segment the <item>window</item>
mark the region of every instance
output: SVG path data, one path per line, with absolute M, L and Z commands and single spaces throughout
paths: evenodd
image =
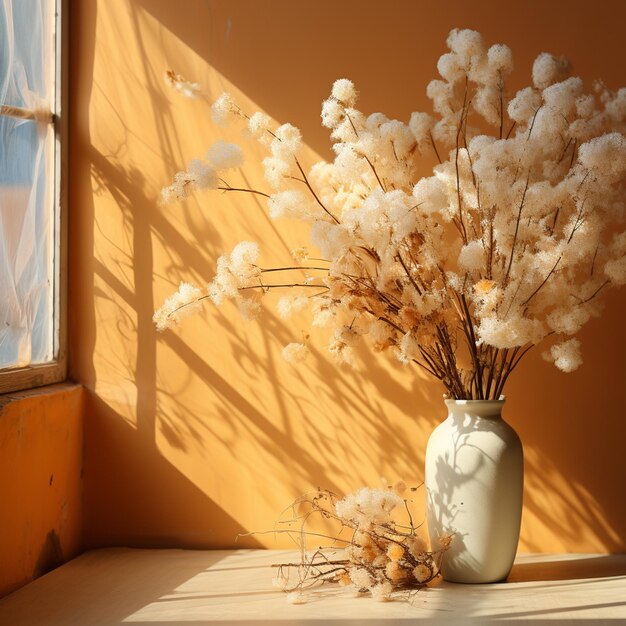
M 64 258 L 65 223 L 61 169 L 63 158 L 65 127 L 61 65 L 63 42 L 61 22 L 63 0 L 4 0 L 0 5 L 0 393 L 64 380 L 66 374 L 65 353 Z

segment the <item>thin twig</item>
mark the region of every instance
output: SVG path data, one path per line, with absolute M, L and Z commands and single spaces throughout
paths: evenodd
M 303 177 L 304 182 L 307 187 L 317 203 L 323 209 L 326 214 L 330 216 L 333 221 L 337 224 L 340 223 L 336 216 L 326 208 L 326 207 L 321 201 L 312 187 L 298 159 L 294 157 L 297 166 Z
M 529 170 L 521 200 L 518 212 L 514 234 L 508 266 L 505 277 L 503 282 L 506 286 L 509 276 L 513 262 L 514 257 L 515 247 L 517 240 L 521 216 L 525 200 L 526 194 L 528 189 L 530 177 L 530 170 Z
M 533 292 L 522 304 L 522 306 L 527 306 L 529 303 L 537 294 L 543 287 L 554 272 L 562 259 L 562 255 L 560 255 L 556 262 L 548 274 L 542 282 Z

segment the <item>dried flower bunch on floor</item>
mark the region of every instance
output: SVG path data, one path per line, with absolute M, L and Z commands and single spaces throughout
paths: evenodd
M 324 583 L 338 583 L 344 586 L 352 586 L 357 593 L 370 593 L 376 600 L 387 600 L 393 597 L 424 586 L 438 575 L 444 553 L 452 540 L 451 536 L 440 537 L 435 551 L 428 551 L 426 543 L 419 534 L 410 512 L 410 491 L 402 481 L 393 488 L 374 489 L 365 488 L 341 498 L 326 489 L 299 497 L 289 508 L 291 516 L 288 520 L 282 520 L 275 531 L 289 534 L 300 548 L 301 558 L 299 563 L 277 564 L 278 572 L 274 580 L 275 586 L 289 593 L 288 600 L 294 603 L 305 602 L 304 590 Z M 314 516 L 335 523 L 330 534 L 310 530 Z M 319 547 L 320 538 L 332 541 L 331 547 Z M 398 521 L 398 514 L 403 512 L 405 520 Z M 315 549 L 309 550 L 309 543 L 315 543 Z
M 402 363 L 416 364 L 443 382 L 450 397 L 461 399 L 498 399 L 508 378 L 529 348 L 546 341 L 544 356 L 566 373 L 582 364 L 578 331 L 601 310 L 601 299 L 610 288 L 626 284 L 626 232 L 624 225 L 626 158 L 626 88 L 613 92 L 598 82 L 587 92 L 580 78 L 569 76 L 569 63 L 544 52 L 534 61 L 531 85 L 509 95 L 505 81 L 514 66 L 510 49 L 501 43 L 486 47 L 479 32 L 454 29 L 447 40 L 449 51 L 438 60 L 439 77 L 426 87 L 435 114 L 414 112 L 407 124 L 378 113 L 367 115 L 356 109 L 357 93 L 349 79 L 337 80 L 322 108 L 322 124 L 331 130 L 335 160 L 315 164 L 307 173 L 300 163 L 301 138 L 298 129 L 287 123 L 275 128 L 261 111 L 248 115 L 225 93 L 212 105 L 215 121 L 240 123 L 269 150 L 264 162 L 267 190 L 237 188 L 226 181 L 227 172 L 244 161 L 239 147 L 220 142 L 210 148 L 205 158 L 192 161 L 163 192 L 164 201 L 179 201 L 198 188 L 252 194 L 266 203 L 270 216 L 308 222 L 314 259 L 302 247 L 294 252 L 295 264 L 261 268 L 257 243 L 243 242 L 218 260 L 215 280 L 202 289 L 184 284 L 154 316 L 159 330 L 171 326 L 209 297 L 217 306 L 227 299 L 235 301 L 245 317 L 254 317 L 261 311 L 260 296 L 276 289 L 286 290 L 277 307 L 281 317 L 308 306 L 312 325 L 331 329 L 329 349 L 339 362 L 352 362 L 354 344 L 366 338 L 375 350 L 390 349 Z M 198 87 L 171 73 L 168 80 L 181 92 L 197 98 Z M 306 344 L 287 345 L 283 356 L 297 362 L 307 356 Z M 419 162 L 437 160 L 430 176 L 417 177 Z

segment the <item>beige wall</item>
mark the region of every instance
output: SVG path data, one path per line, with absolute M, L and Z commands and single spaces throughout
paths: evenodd
M 489 42 L 506 42 L 514 49 L 517 87 L 527 80 L 533 59 L 541 50 L 567 54 L 586 83 L 601 75 L 613 87 L 626 85 L 622 34 L 626 4 L 619 1 L 597 3 L 528 1 L 520 3 L 445 1 L 339 2 L 246 1 L 85 0 L 74 3 L 72 19 L 71 306 L 72 375 L 90 390 L 86 420 L 85 539 L 87 547 L 106 544 L 233 546 L 237 533 L 271 528 L 278 513 L 297 495 L 317 485 L 340 491 L 378 482 L 379 475 L 420 483 L 426 439 L 433 426 L 444 417 L 440 386 L 382 356 L 367 356 L 356 372 L 336 368 L 318 340 L 312 360 L 296 370 L 281 360 L 280 346 L 299 338 L 305 320 L 281 321 L 271 310 L 261 323 L 244 323 L 229 304 L 218 310 L 211 305 L 179 329 L 157 335 L 150 319 L 153 311 L 180 280 L 209 281 L 218 256 L 244 238 L 263 242 L 265 259 L 287 260 L 289 248 L 306 243 L 306 233 L 287 223 L 274 224 L 250 197 L 204 196 L 177 206 L 158 207 L 159 190 L 189 159 L 199 155 L 218 137 L 240 141 L 239 132 L 213 127 L 204 103 L 182 100 L 164 86 L 162 74 L 169 67 L 203 84 L 213 97 L 228 89 L 247 110 L 264 109 L 278 121 L 290 121 L 301 128 L 310 149 L 309 160 L 329 154 L 329 140 L 319 124 L 319 107 L 336 77 L 351 77 L 362 93 L 361 106 L 368 112 L 380 110 L 401 119 L 428 106 L 424 91 L 452 26 L 479 28 Z M 625 376 L 626 331 L 622 322 L 626 293 L 614 293 L 602 320 L 591 323 L 583 336 L 585 365 L 573 375 L 563 375 L 541 360 L 539 351 L 527 358 L 508 387 L 506 414 L 524 441 L 527 469 L 521 550 L 543 551 L 617 551 L 626 549 L 623 446 L 626 430 L 620 396 Z M 256 146 L 246 143 L 248 183 L 262 186 Z M 268 537 L 241 540 L 238 545 L 277 545 Z
M 0 396 L 0 597 L 12 591 L 74 557 L 80 551 L 82 512 L 82 407 L 83 391 L 78 385 L 57 385 L 37 390 Z

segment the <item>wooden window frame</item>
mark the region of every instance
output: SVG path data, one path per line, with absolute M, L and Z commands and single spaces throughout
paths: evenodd
M 38 387 L 63 381 L 67 378 L 67 263 L 68 254 L 67 245 L 68 221 L 68 152 L 68 63 L 69 0 L 55 0 L 54 26 L 56 55 L 54 103 L 52 121 L 55 133 L 54 144 L 55 157 L 54 170 L 55 199 L 54 284 L 54 344 L 53 348 L 54 360 L 46 363 L 17 368 L 0 369 L 0 394 L 9 392 Z M 5 114 L 26 118 L 33 117 L 30 111 L 13 107 L 5 107 Z

